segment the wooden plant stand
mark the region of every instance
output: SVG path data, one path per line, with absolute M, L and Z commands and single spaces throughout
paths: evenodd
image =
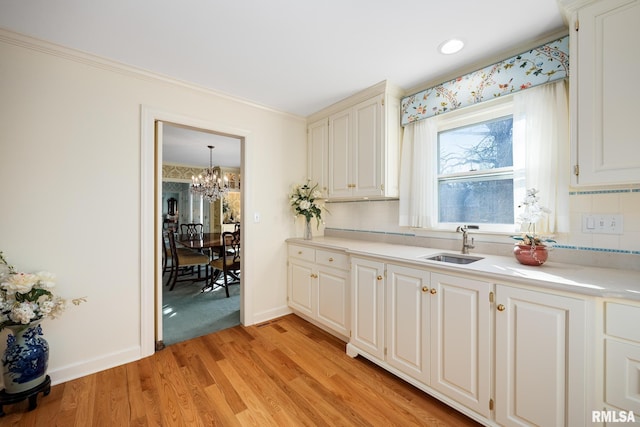
M 23 392 L 15 393 L 7 393 L 5 389 L 0 390 L 0 417 L 4 416 L 5 414 L 3 409 L 5 405 L 14 404 L 27 399 L 29 400 L 28 408 L 29 412 L 37 407 L 37 398 L 39 393 L 42 392 L 45 397 L 50 393 L 51 385 L 51 378 L 47 375 L 44 381 L 39 385 Z

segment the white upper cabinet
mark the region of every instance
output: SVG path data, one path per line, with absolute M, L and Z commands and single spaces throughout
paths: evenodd
M 310 118 L 309 133 L 309 176 L 317 183 L 325 176 L 328 188 L 327 193 L 329 199 L 342 199 L 391 198 L 398 197 L 398 181 L 400 129 L 399 120 L 400 108 L 399 93 L 383 82 L 315 114 Z M 326 130 L 320 129 L 326 122 Z M 326 150 L 320 147 L 324 145 L 326 140 Z M 321 159 L 326 157 L 326 165 Z
M 328 189 L 328 120 L 325 118 L 310 124 L 308 128 L 308 179 L 313 183 L 317 183 L 319 189 L 326 198 Z
M 640 139 L 637 129 L 638 101 L 640 97 L 640 86 L 632 79 L 633 71 L 640 69 L 640 49 L 637 44 L 640 39 L 640 0 L 599 0 L 577 8 L 573 15 L 571 34 L 571 64 L 572 147 L 573 181 L 574 185 L 600 185 L 640 183 Z

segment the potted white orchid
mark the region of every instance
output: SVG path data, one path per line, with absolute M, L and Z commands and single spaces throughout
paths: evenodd
M 555 243 L 554 240 L 541 236 L 536 233 L 536 225 L 544 216 L 550 214 L 551 210 L 539 204 L 538 190 L 532 188 L 526 190 L 526 197 L 518 207 L 524 207 L 523 212 L 518 216 L 518 221 L 522 226 L 526 225 L 526 229 L 523 233 L 512 237 L 518 241 L 514 249 L 514 255 L 519 262 L 526 265 L 541 265 L 548 259 L 548 251 L 545 243 Z

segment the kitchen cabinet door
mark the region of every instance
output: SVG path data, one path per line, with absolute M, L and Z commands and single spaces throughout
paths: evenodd
M 384 263 L 371 260 L 353 257 L 351 261 L 351 298 L 352 312 L 350 346 L 363 351 L 380 360 L 384 360 L 384 287 L 385 283 L 384 276 Z M 357 351 L 348 348 L 348 354 L 353 357 L 357 356 Z
M 384 188 L 384 173 L 383 166 L 385 153 L 383 149 L 384 119 L 383 104 L 384 95 L 379 95 L 360 103 L 346 110 L 333 114 L 329 118 L 329 198 L 351 198 L 378 197 L 386 195 Z M 397 166 L 391 169 L 397 173 Z M 396 149 L 398 144 L 393 144 Z
M 492 345 L 491 323 L 492 305 L 490 301 L 490 294 L 493 289 L 492 283 L 436 273 L 431 273 L 431 387 L 487 418 L 491 416 L 490 408 L 492 373 L 491 349 Z
M 351 181 L 351 166 L 353 155 L 353 114 L 351 108 L 329 116 L 329 157 L 328 178 L 329 188 L 328 192 L 329 198 L 336 198 L 351 197 L 353 185 Z
M 323 324 L 335 331 L 346 337 L 349 335 L 350 312 L 349 305 L 349 272 L 337 269 L 319 266 L 317 272 L 317 310 L 316 319 Z
M 326 198 L 328 191 L 328 122 L 326 118 L 313 123 L 308 126 L 308 177 L 312 183 L 317 183 L 319 189 Z
M 587 408 L 585 400 L 586 374 L 585 370 L 586 358 L 585 354 L 586 302 L 580 299 L 501 285 L 496 285 L 495 340 L 495 362 L 496 370 L 495 401 L 496 421 L 503 426 L 528 426 L 532 425 L 549 426 L 586 426 L 591 420 L 586 418 L 592 408 Z
M 425 384 L 430 384 L 430 365 L 429 361 L 430 341 L 429 275 L 428 271 L 387 264 L 386 300 L 386 315 L 387 343 L 386 360 L 388 364 L 418 380 Z
M 353 190 L 353 196 L 359 197 L 376 196 L 382 196 L 382 148 L 383 136 L 382 108 L 383 96 L 378 96 L 359 104 L 353 108 L 353 157 L 351 165 L 351 178 Z
M 630 76 L 630 70 L 640 69 L 640 50 L 637 45 L 640 38 L 640 0 L 608 0 L 593 2 L 578 10 L 571 36 L 572 52 L 571 94 L 572 118 L 572 153 L 574 168 L 574 185 L 627 184 L 640 182 L 640 147 L 637 128 L 637 104 L 640 97 L 640 87 Z
M 289 273 L 288 282 L 289 286 L 288 299 L 289 306 L 309 316 L 313 317 L 315 312 L 313 287 L 316 274 L 314 264 L 307 262 L 289 258 Z

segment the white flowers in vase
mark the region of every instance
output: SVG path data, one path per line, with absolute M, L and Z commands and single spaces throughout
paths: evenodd
M 322 194 L 320 190 L 318 190 L 318 184 L 311 184 L 309 180 L 304 185 L 296 185 L 292 188 L 292 192 L 289 196 L 290 204 L 296 216 L 301 215 L 305 216 L 306 222 L 310 222 L 312 218 L 316 219 L 318 227 L 322 221 L 322 210 L 325 208 L 319 204 Z
M 55 275 L 48 272 L 29 273 L 17 272 L 6 261 L 1 251 L 0 254 L 0 331 L 8 326 L 21 325 L 26 325 L 45 318 L 57 318 L 65 311 L 68 301 L 54 294 L 55 282 Z M 75 306 L 87 300 L 84 297 L 70 300 Z

